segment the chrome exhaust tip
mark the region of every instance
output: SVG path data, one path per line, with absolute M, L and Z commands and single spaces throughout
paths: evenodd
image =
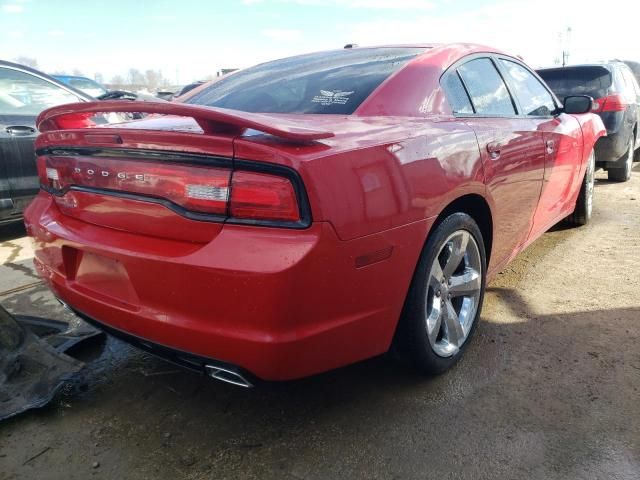
M 245 388 L 250 388 L 255 386 L 239 373 L 228 369 L 213 365 L 205 365 L 205 370 L 208 375 L 213 378 L 220 381 L 238 386 Z

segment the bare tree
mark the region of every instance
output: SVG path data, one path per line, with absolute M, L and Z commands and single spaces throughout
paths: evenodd
M 129 68 L 127 72 L 126 76 L 120 75 L 113 76 L 106 84 L 109 88 L 125 90 L 137 91 L 145 89 L 150 91 L 154 91 L 171 85 L 170 80 L 163 76 L 161 70 L 155 70 L 151 69 L 147 70 L 143 73 L 139 70 L 134 68 Z M 104 77 L 99 73 L 95 73 L 94 78 L 97 82 L 105 84 Z
M 145 81 L 147 89 L 154 90 L 161 86 L 163 78 L 160 70 L 157 71 L 153 70 L 147 70 L 145 73 Z
M 23 65 L 33 68 L 38 68 L 38 63 L 36 59 L 31 57 L 23 56 L 19 56 L 15 58 L 14 57 L 14 62 Z
M 127 75 L 127 83 L 132 86 L 145 86 L 145 78 L 143 74 L 139 70 L 134 68 L 130 68 Z
M 120 75 L 113 76 L 109 84 L 113 89 L 123 89 L 125 82 L 124 78 Z
M 72 74 L 75 76 L 79 76 L 83 77 L 85 76 L 83 72 L 77 68 L 75 68 L 74 70 L 73 68 Z

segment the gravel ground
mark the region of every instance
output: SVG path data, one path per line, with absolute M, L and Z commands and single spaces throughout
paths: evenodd
M 335 479 L 342 478 L 393 479 L 640 479 L 640 165 L 636 165 L 632 181 L 624 184 L 609 183 L 599 174 L 593 224 L 579 229 L 554 228 L 523 253 L 489 286 L 481 323 L 464 359 L 449 374 L 425 379 L 384 356 L 309 379 L 250 390 L 234 388 L 175 368 L 112 339 L 77 353 L 89 362 L 83 381 L 71 385 L 48 406 L 0 424 L 0 479 L 148 478 L 153 479 Z M 0 230 L 0 302 L 12 312 L 62 318 L 66 315 L 32 273 L 30 247 L 19 227 Z

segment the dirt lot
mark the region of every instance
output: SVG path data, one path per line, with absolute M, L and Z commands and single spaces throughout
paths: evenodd
M 573 230 L 556 228 L 531 246 L 490 285 L 477 335 L 459 366 L 442 377 L 425 379 L 384 357 L 302 381 L 251 390 L 236 389 L 181 370 L 109 339 L 103 347 L 86 348 L 81 354 L 90 361 L 83 382 L 70 386 L 47 407 L 0 424 L 0 479 L 172 478 L 287 479 L 389 478 L 490 479 L 640 479 L 640 166 L 636 165 L 633 181 L 622 185 L 598 181 L 594 221 L 589 227 Z M 32 273 L 30 247 L 19 227 L 1 231 L 0 262 L 0 302 L 12 312 L 60 317 L 66 315 Z

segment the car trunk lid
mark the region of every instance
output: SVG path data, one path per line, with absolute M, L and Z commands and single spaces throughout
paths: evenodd
M 300 126 L 291 120 L 262 114 L 249 114 L 197 106 L 143 102 L 103 102 L 68 105 L 47 110 L 37 120 L 42 134 L 37 140 L 38 168 L 42 188 L 51 193 L 57 206 L 64 215 L 92 224 L 133 233 L 193 242 L 208 242 L 218 233 L 233 210 L 240 215 L 262 215 L 265 221 L 290 220 L 295 227 L 310 221 L 298 211 L 293 198 L 302 194 L 284 171 L 284 179 L 262 172 L 237 174 L 236 191 L 254 199 L 260 197 L 262 202 L 271 202 L 271 211 L 248 208 L 243 202 L 232 204 L 230 194 L 234 173 L 234 139 L 250 129 L 270 134 L 290 143 L 309 143 L 321 138 L 331 137 L 333 133 Z M 110 125 L 95 125 L 90 118 L 109 112 L 136 112 L 150 115 L 142 120 Z

